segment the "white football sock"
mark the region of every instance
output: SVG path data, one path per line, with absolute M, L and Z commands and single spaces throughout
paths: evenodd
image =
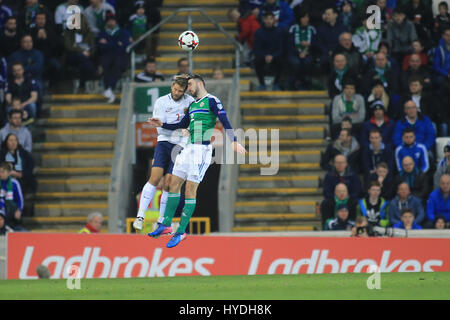
M 158 220 L 159 223 L 163 223 L 164 219 L 164 215 L 167 202 L 168 198 L 168 194 L 170 193 L 164 190 L 163 190 L 160 202 L 160 214 Z
M 141 193 L 139 204 L 139 210 L 137 216 L 138 217 L 145 218 L 145 213 L 150 203 L 153 199 L 156 190 L 156 186 L 154 186 L 148 182 L 144 185 L 144 186 Z

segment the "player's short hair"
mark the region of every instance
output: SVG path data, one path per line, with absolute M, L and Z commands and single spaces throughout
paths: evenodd
M 187 89 L 188 83 L 189 78 L 185 76 L 176 76 L 173 81 L 173 84 L 176 84 L 183 88 L 185 90 Z
M 205 87 L 205 82 L 202 76 L 198 74 L 195 74 L 191 76 L 190 75 L 189 80 L 192 79 L 194 79 L 196 81 L 201 81 Z
M 177 66 L 178 66 L 182 63 L 180 62 L 187 61 L 189 64 L 189 60 L 185 57 L 180 58 L 177 62 Z
M 0 168 L 1 168 L 9 172 L 12 170 L 12 167 L 10 162 L 8 162 L 4 161 L 0 163 Z

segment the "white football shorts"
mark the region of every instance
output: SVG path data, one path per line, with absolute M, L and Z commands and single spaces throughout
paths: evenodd
M 212 158 L 212 145 L 192 144 L 188 144 L 181 152 L 176 158 L 172 174 L 181 178 L 198 184 L 202 181 L 207 170 L 211 162 Z

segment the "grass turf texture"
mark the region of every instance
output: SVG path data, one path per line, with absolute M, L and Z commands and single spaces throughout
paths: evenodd
M 223 299 L 238 300 L 242 299 L 255 300 L 269 299 L 274 300 L 325 299 L 450 299 L 450 272 L 438 273 L 381 273 L 381 290 L 369 290 L 366 285 L 367 279 L 372 274 L 331 274 L 309 275 L 268 275 L 246 276 L 216 276 L 206 277 L 202 276 L 182 277 L 147 278 L 109 279 L 81 279 L 81 290 L 70 290 L 66 288 L 66 280 L 41 279 L 37 280 L 8 280 L 0 281 L 0 299 L 124 299 L 193 300 L 197 299 L 208 300 L 219 300 Z

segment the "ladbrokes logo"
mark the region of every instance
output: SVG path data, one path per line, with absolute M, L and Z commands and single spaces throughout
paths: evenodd
M 85 247 L 83 253 L 79 256 L 72 256 L 67 259 L 63 256 L 55 255 L 47 256 L 41 263 L 47 266 L 53 270 L 51 278 L 68 278 L 71 266 L 75 265 L 79 265 L 79 278 L 86 278 L 149 277 L 156 277 L 199 274 L 200 275 L 210 275 L 211 273 L 206 267 L 214 263 L 214 259 L 206 257 L 193 260 L 185 257 L 176 258 L 172 257 L 161 258 L 162 248 L 155 248 L 151 262 L 147 258 L 142 256 L 132 257 L 124 256 L 122 257 L 118 256 L 111 258 L 105 256 L 101 256 L 101 247 Z M 25 252 L 20 269 L 19 276 L 20 279 L 36 279 L 38 276 L 31 275 L 30 266 L 37 264 L 33 259 L 34 246 L 27 246 Z
M 378 266 L 381 272 L 433 272 L 435 268 L 443 266 L 443 260 L 433 259 L 422 261 L 415 259 L 398 259 L 391 254 L 391 250 L 384 250 L 378 258 L 375 254 L 372 259 L 360 259 L 332 258 L 329 250 L 313 249 L 310 255 L 306 258 L 294 259 L 283 257 L 273 258 L 273 252 L 270 259 L 263 259 L 263 249 L 253 249 L 250 264 L 246 266 L 242 261 L 228 261 L 229 265 L 221 266 L 214 262 L 221 257 L 200 257 L 196 259 L 185 257 L 162 257 L 163 249 L 155 248 L 151 258 L 140 256 L 131 257 L 127 256 L 101 256 L 101 247 L 84 247 L 80 255 L 68 257 L 53 255 L 46 256 L 42 261 L 33 257 L 35 246 L 26 246 L 19 273 L 19 279 L 33 279 L 38 278 L 33 274 L 32 267 L 39 264 L 47 265 L 52 272 L 51 278 L 68 278 L 71 266 L 77 265 L 79 269 L 79 278 L 160 277 L 182 275 L 202 275 L 206 276 L 218 274 L 217 270 L 227 268 L 232 269 L 232 264 L 244 264 L 242 270 L 246 267 L 248 271 L 242 271 L 250 275 L 259 274 L 297 274 L 301 273 L 314 274 L 326 273 L 367 272 L 371 266 Z

